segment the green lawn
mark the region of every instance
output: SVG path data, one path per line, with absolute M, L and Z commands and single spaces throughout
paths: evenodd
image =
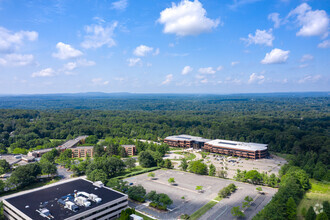
M 169 147 L 170 151 L 177 150 L 183 150 L 183 148 L 177 147 Z
M 141 213 L 136 211 L 135 214 L 141 217 L 143 217 L 144 220 L 153 220 L 153 219 Z
M 330 183 L 316 181 L 316 180 L 311 179 L 312 188 L 304 195 L 304 197 L 297 208 L 298 212 L 298 219 L 303 219 L 302 214 L 302 210 L 304 207 L 307 211 L 310 206 L 313 206 L 318 203 L 320 204 L 324 201 L 330 201 Z
M 98 140 L 97 144 L 100 144 L 106 140 L 103 139 L 99 139 L 101 140 Z
M 186 160 L 192 160 L 196 158 L 196 155 L 192 153 L 186 152 L 175 152 L 175 154 L 184 155 Z
M 65 139 L 50 139 L 49 138 L 50 142 L 59 141 L 63 141 L 64 143 Z
M 214 201 L 211 201 L 209 202 L 205 205 L 192 214 L 190 217 L 191 220 L 196 220 L 206 213 L 209 210 L 215 205 L 218 203 Z
M 292 159 L 293 155 L 291 154 L 287 154 L 275 152 L 271 152 L 269 153 L 277 156 L 283 158 L 288 161 Z
M 130 170 L 126 169 L 126 170 L 119 174 L 117 174 L 119 175 L 113 178 L 121 179 L 133 176 L 138 175 L 149 172 L 159 169 L 160 169 L 159 167 L 143 168 L 140 166 L 138 166 Z
M 217 196 L 218 197 L 214 198 L 214 200 L 219 201 L 223 200 L 222 199 L 221 197 Z
M 206 158 L 210 153 L 211 152 L 206 152 L 200 151 L 202 152 L 198 152 L 202 155 L 202 158 Z

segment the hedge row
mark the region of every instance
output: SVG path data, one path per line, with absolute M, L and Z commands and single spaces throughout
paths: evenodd
M 118 179 L 122 179 L 127 178 L 129 177 L 138 175 L 149 172 L 160 169 L 159 167 L 152 167 L 150 168 L 146 168 L 142 170 L 134 172 L 129 173 L 125 175 L 116 177 Z

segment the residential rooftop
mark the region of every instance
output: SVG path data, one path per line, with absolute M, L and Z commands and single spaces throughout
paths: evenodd
M 202 142 L 206 142 L 210 141 L 210 139 L 206 139 L 201 137 L 194 136 L 183 134 L 182 135 L 178 135 L 170 136 L 165 138 L 166 140 L 179 141 L 191 141 Z
M 205 144 L 207 144 L 218 147 L 231 148 L 237 150 L 257 151 L 260 151 L 267 150 L 268 145 L 266 144 L 255 143 L 247 142 L 242 142 L 234 141 L 219 139 L 214 139 L 216 140 L 209 141 Z
M 64 219 L 71 218 L 74 216 L 102 205 L 122 197 L 126 196 L 126 195 L 113 190 L 107 187 L 99 187 L 95 186 L 92 182 L 82 178 L 78 178 L 76 179 L 72 179 L 56 183 L 40 188 L 11 195 L 4 198 L 6 201 L 32 219 L 38 220 L 39 219 L 43 220 L 48 219 L 41 216 L 37 210 L 48 209 L 50 214 L 56 219 Z M 59 200 L 69 195 L 74 198 L 74 192 L 85 192 L 89 194 L 94 194 L 98 196 L 102 201 L 98 203 L 92 201 L 90 207 L 79 206 L 79 210 L 75 212 L 71 210 L 60 205 Z

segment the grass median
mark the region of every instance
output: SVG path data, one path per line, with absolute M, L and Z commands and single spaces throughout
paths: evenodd
M 192 220 L 196 220 L 206 213 L 209 210 L 218 203 L 214 201 L 210 201 L 191 215 L 190 218 Z

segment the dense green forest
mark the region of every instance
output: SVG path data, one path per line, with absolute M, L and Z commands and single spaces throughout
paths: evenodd
M 54 96 L 30 97 L 0 97 L 0 131 L 0 153 L 25 153 L 31 149 L 57 146 L 60 142 L 78 135 L 95 135 L 101 139 L 108 137 L 124 137 L 134 139 L 161 140 L 167 136 L 177 134 L 190 134 L 212 139 L 219 138 L 233 140 L 263 143 L 269 144 L 269 150 L 275 152 L 293 154 L 291 164 L 305 169 L 309 176 L 319 180 L 323 179 L 330 180 L 329 163 L 330 154 L 329 149 L 330 144 L 329 127 L 330 116 L 329 111 L 329 96 L 276 95 L 270 96 L 253 95 L 249 96 L 183 95 L 137 95 L 124 97 L 120 96 L 112 97 L 64 97 L 58 98 Z

